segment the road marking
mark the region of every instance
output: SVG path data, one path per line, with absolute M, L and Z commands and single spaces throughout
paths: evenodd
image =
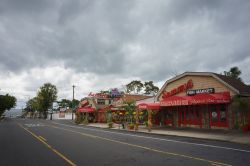
M 219 146 L 207 144 L 194 143 L 182 141 L 173 140 L 169 139 L 163 139 L 154 137 L 146 136 L 142 136 L 133 134 L 129 134 L 116 132 L 102 130 L 98 129 L 94 129 L 83 127 L 74 126 L 70 125 L 62 124 L 54 122 L 52 122 L 52 123 L 64 126 L 67 126 L 72 128 L 76 128 L 92 131 L 97 131 L 106 133 L 110 133 L 120 135 L 131 136 L 135 137 L 151 139 L 156 140 L 169 142 L 173 142 L 178 143 L 190 145 L 200 146 L 212 148 L 222 149 L 236 151 L 248 153 L 250 153 L 250 151 L 248 150 L 240 149 L 236 148 L 232 148 L 223 146 Z M 142 133 L 144 132 L 139 132 Z
M 24 124 L 25 126 L 30 127 L 42 127 L 46 125 L 42 124 Z
M 66 161 L 68 164 L 72 166 L 76 166 L 76 164 L 74 163 L 69 159 L 62 154 L 47 143 L 41 138 L 40 137 L 42 136 L 38 136 L 26 128 L 22 126 L 22 125 L 18 123 L 19 126 L 29 133 L 34 137 L 44 144 L 44 145 L 55 153 Z
M 44 141 L 46 142 L 47 141 L 44 137 L 40 136 L 38 137 L 40 138 Z
M 186 158 L 200 161 L 207 162 L 211 164 L 216 164 L 222 166 L 232 166 L 229 164 L 227 164 L 215 161 L 205 159 L 197 157 L 190 156 L 176 153 L 164 151 L 159 150 L 152 148 L 147 147 L 135 144 L 133 144 L 125 142 L 112 139 L 107 138 L 94 135 L 85 133 L 72 130 L 59 127 L 52 125 L 50 126 L 53 127 L 57 129 L 62 129 L 60 130 L 68 131 L 74 133 L 79 134 L 83 136 L 88 137 L 99 139 L 107 141 L 121 144 L 125 145 L 142 149 L 159 153 L 166 155 L 176 156 Z

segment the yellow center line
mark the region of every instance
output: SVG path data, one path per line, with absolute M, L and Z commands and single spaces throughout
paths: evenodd
M 44 137 L 40 136 L 38 137 L 41 138 L 43 141 L 47 141 Z
M 52 125 L 50 126 L 52 127 L 63 130 L 75 133 L 88 137 L 99 139 L 111 142 L 113 142 L 129 146 L 143 149 L 159 153 L 163 154 L 168 155 L 176 156 L 190 159 L 202 161 L 210 163 L 211 165 L 224 166 L 231 166 L 231 165 L 215 161 L 205 159 L 197 157 L 190 156 L 176 153 L 164 151 L 159 150 L 143 146 L 129 143 L 116 140 L 102 137 L 93 135 L 91 134 L 87 134 L 82 132 L 78 132 L 73 130 L 62 128 Z
M 18 125 L 33 136 L 41 142 L 48 148 L 51 150 L 66 161 L 69 165 L 74 166 L 76 166 L 76 164 L 74 163 L 62 154 L 47 143 L 46 142 L 45 143 L 46 139 L 40 136 L 38 136 L 26 128 L 24 127 L 19 123 L 18 124 Z

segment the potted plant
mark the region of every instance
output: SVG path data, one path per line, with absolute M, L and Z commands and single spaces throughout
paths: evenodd
M 111 128 L 113 127 L 113 122 L 108 122 L 108 127 Z
M 129 129 L 132 130 L 134 129 L 134 124 L 133 123 L 129 123 L 128 126 Z

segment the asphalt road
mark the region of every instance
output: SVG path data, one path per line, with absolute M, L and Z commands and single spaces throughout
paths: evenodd
M 204 165 L 225 166 L 231 165 L 240 166 L 250 166 L 250 146 L 225 142 L 186 138 L 182 137 L 164 136 L 155 135 L 132 132 L 103 129 L 76 125 L 69 121 L 55 121 L 43 120 L 21 119 L 7 119 L 0 122 L 0 166 L 11 166 L 15 165 L 32 166 L 47 166 L 52 165 L 61 166 L 65 165 L 104 166 L 112 166 L 127 165 L 144 166 L 177 165 L 181 166 L 186 165 L 195 165 L 200 166 Z

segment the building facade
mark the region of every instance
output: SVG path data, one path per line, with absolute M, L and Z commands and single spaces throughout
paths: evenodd
M 150 109 L 151 107 L 158 108 L 154 117 L 155 124 L 162 125 L 177 127 L 207 128 L 216 128 L 229 129 L 233 128 L 235 121 L 235 113 L 230 109 L 230 105 L 234 96 L 238 95 L 244 97 L 250 97 L 250 91 L 249 86 L 247 86 L 240 81 L 236 79 L 214 73 L 204 72 L 186 72 L 171 79 L 165 82 L 163 86 L 160 90 L 156 97 L 156 103 L 144 103 L 145 108 L 145 104 Z M 142 106 L 143 104 L 139 104 Z

